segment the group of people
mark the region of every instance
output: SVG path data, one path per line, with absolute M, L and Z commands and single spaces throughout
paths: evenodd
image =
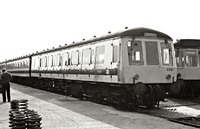
M 2 72 L 0 78 L 0 84 L 2 88 L 2 94 L 3 102 L 6 102 L 6 93 L 7 95 L 7 100 L 9 103 L 11 99 L 10 94 L 10 82 L 12 78 L 12 75 L 4 68 L 3 67 Z

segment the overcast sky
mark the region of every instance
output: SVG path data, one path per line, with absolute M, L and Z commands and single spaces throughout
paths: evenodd
M 124 29 L 126 26 L 130 28 L 145 27 L 161 31 L 171 36 L 174 40 L 184 38 L 191 38 L 200 39 L 200 0 L 0 0 L 0 61 L 2 61 L 18 57 L 38 51 L 49 48 L 56 47 L 60 45 L 69 44 L 74 41 L 77 42 L 84 38 L 89 39 L 96 35 L 97 37 L 105 34 L 109 31 L 113 32 L 113 33 Z

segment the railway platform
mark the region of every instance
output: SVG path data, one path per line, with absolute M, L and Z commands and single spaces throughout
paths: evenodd
M 80 114 L 71 111 L 67 109 L 45 101 L 27 94 L 21 92 L 13 89 L 11 91 L 12 98 L 18 100 L 23 99 L 27 99 L 28 101 L 28 109 L 30 109 L 38 112 L 38 114 L 42 116 L 42 128 L 47 129 L 90 129 L 88 128 L 95 129 L 118 129 L 118 128 L 108 124 L 98 121 Z M 1 102 L 0 105 L 1 108 L 0 113 L 1 118 L 0 121 L 0 129 L 9 129 L 9 116 L 10 106 L 10 102 L 6 102 L 6 103 Z M 68 100 L 74 101 L 73 100 L 73 99 L 68 98 Z
M 75 98 L 69 97 L 48 92 L 12 83 L 11 86 L 11 96 L 12 100 L 17 99 L 17 100 L 24 99 L 28 99 L 28 109 L 36 111 L 41 115 L 42 119 L 41 121 L 42 125 L 41 124 L 42 129 L 161 129 L 159 128 L 166 129 L 195 129 L 192 127 L 172 122 L 163 118 L 147 114 L 136 112 L 120 111 L 108 106 L 94 103 L 89 101 L 81 101 Z M 3 103 L 2 101 L 2 97 L 0 94 L 0 129 L 10 129 L 9 124 L 9 118 L 10 104 L 9 102 Z M 161 105 L 167 108 L 167 105 Z

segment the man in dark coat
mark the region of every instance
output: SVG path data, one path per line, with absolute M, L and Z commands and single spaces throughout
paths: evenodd
M 3 102 L 6 102 L 6 92 L 7 94 L 7 98 L 8 102 L 10 102 L 10 98 L 11 100 L 10 95 L 10 81 L 12 78 L 11 74 L 9 72 L 8 73 L 4 67 L 2 70 L 2 72 L 3 72 L 1 76 L 2 91 Z

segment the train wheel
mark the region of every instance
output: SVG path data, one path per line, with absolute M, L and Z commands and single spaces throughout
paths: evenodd
M 134 93 L 128 92 L 126 94 L 126 108 L 130 111 L 135 111 L 139 108 L 140 104 L 141 101 L 139 100 L 141 100 L 139 96 L 140 95 L 135 95 Z
M 155 94 L 154 87 L 150 85 L 147 85 L 147 89 L 143 100 L 144 100 L 144 106 L 145 106 L 149 109 L 153 108 L 156 102 L 155 101 Z
M 135 94 L 140 95 L 140 96 L 144 95 L 147 89 L 146 86 L 141 82 L 137 82 L 139 83 L 136 83 L 133 90 L 134 90 Z

